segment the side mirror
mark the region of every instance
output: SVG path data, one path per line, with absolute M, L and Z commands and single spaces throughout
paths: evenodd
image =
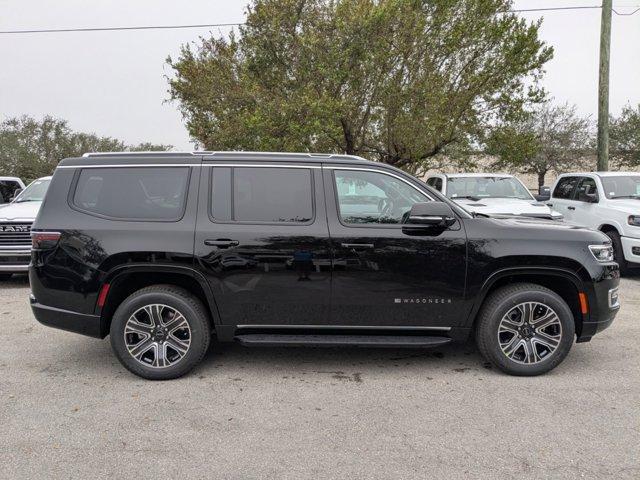
M 551 191 L 549 186 L 541 186 L 539 189 L 539 194 L 534 196 L 538 201 L 546 201 L 550 199 L 551 197 Z
M 578 199 L 581 201 L 589 203 L 596 203 L 598 202 L 598 198 L 596 193 L 593 193 L 581 192 Z
M 436 228 L 445 229 L 451 226 L 457 221 L 453 211 L 449 205 L 443 202 L 435 201 L 431 202 L 419 203 L 413 205 L 406 221 L 403 225 L 403 231 L 410 232 L 422 231 Z
M 21 188 L 17 188 L 13 193 L 12 198 L 11 196 L 10 201 L 12 201 L 25 189 Z

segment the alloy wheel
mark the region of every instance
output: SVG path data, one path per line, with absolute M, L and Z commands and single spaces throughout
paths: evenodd
M 192 336 L 190 326 L 183 314 L 174 308 L 164 304 L 150 304 L 142 307 L 135 311 L 126 322 L 124 332 L 124 341 L 129 354 L 138 362 L 148 367 L 159 368 L 165 368 L 175 365 L 183 359 L 190 348 Z
M 562 327 L 560 319 L 554 310 L 545 304 L 537 302 L 525 302 L 512 307 L 502 318 L 498 328 L 498 338 L 500 347 L 505 356 L 516 363 L 525 364 L 536 364 L 548 359 L 559 347 L 562 337 Z

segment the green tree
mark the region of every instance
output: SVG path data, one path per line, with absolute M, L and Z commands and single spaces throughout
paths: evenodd
M 202 39 L 196 44 L 183 46 L 178 59 L 166 59 L 175 72 L 169 81 L 171 99 L 178 101 L 192 138 L 208 149 L 223 150 L 228 149 L 335 152 L 361 155 L 414 172 L 428 166 L 435 155 L 466 150 L 490 124 L 512 117 L 529 103 L 541 101 L 544 93 L 538 82 L 553 51 L 538 38 L 540 22 L 530 23 L 508 12 L 512 0 L 254 0 L 247 12 L 247 21 L 235 35 Z
M 592 151 L 593 138 L 590 129 L 591 124 L 590 119 L 577 115 L 575 106 L 564 104 L 555 106 L 548 102 L 537 108 L 495 128 L 489 133 L 485 142 L 487 154 L 495 155 L 497 159 L 493 166 L 498 169 L 511 169 L 524 173 L 537 175 L 539 187 L 544 185 L 546 174 L 551 171 L 559 173 L 569 170 L 583 167 L 588 163 L 584 156 Z
M 41 121 L 28 116 L 22 116 L 7 119 L 0 123 L 0 172 L 4 175 L 17 176 L 26 181 L 51 174 L 60 160 L 69 157 L 80 156 L 86 152 L 103 151 L 168 150 L 171 146 L 146 143 L 138 145 L 128 145 L 121 141 L 110 137 L 100 137 L 92 133 L 73 132 L 68 125 L 67 121 L 49 116 L 45 116 Z
M 616 118 L 611 118 L 610 131 L 610 155 L 613 160 L 621 166 L 630 167 L 636 167 L 640 166 L 640 105 L 639 103 L 635 109 L 630 105 L 624 107 L 620 116 Z

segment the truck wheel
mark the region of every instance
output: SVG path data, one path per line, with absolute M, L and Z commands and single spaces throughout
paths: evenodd
M 551 290 L 535 284 L 519 283 L 501 288 L 491 294 L 485 301 L 480 311 L 476 328 L 476 341 L 479 349 L 484 358 L 501 370 L 511 375 L 530 376 L 539 375 L 550 371 L 562 362 L 567 355 L 573 343 L 575 328 L 573 314 L 564 300 Z
M 165 380 L 177 378 L 187 373 L 202 360 L 209 346 L 211 334 L 207 311 L 200 301 L 184 289 L 169 285 L 156 285 L 139 290 L 128 297 L 119 305 L 113 317 L 110 329 L 112 349 L 123 366 L 136 375 L 150 380 Z
M 11 273 L 0 273 L 0 281 L 8 281 L 10 278 L 11 280 L 12 275 Z
M 629 273 L 629 269 L 628 264 L 624 256 L 624 252 L 620 236 L 617 231 L 613 230 L 609 230 L 604 232 L 611 240 L 614 252 L 614 261 L 618 263 L 619 265 L 621 275 Z

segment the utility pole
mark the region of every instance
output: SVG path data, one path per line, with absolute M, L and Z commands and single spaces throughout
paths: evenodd
M 597 154 L 597 171 L 608 171 L 609 167 L 609 87 L 610 53 L 611 28 L 612 10 L 612 0 L 602 0 L 601 15 L 601 26 L 600 47 L 599 70 L 598 111 Z

